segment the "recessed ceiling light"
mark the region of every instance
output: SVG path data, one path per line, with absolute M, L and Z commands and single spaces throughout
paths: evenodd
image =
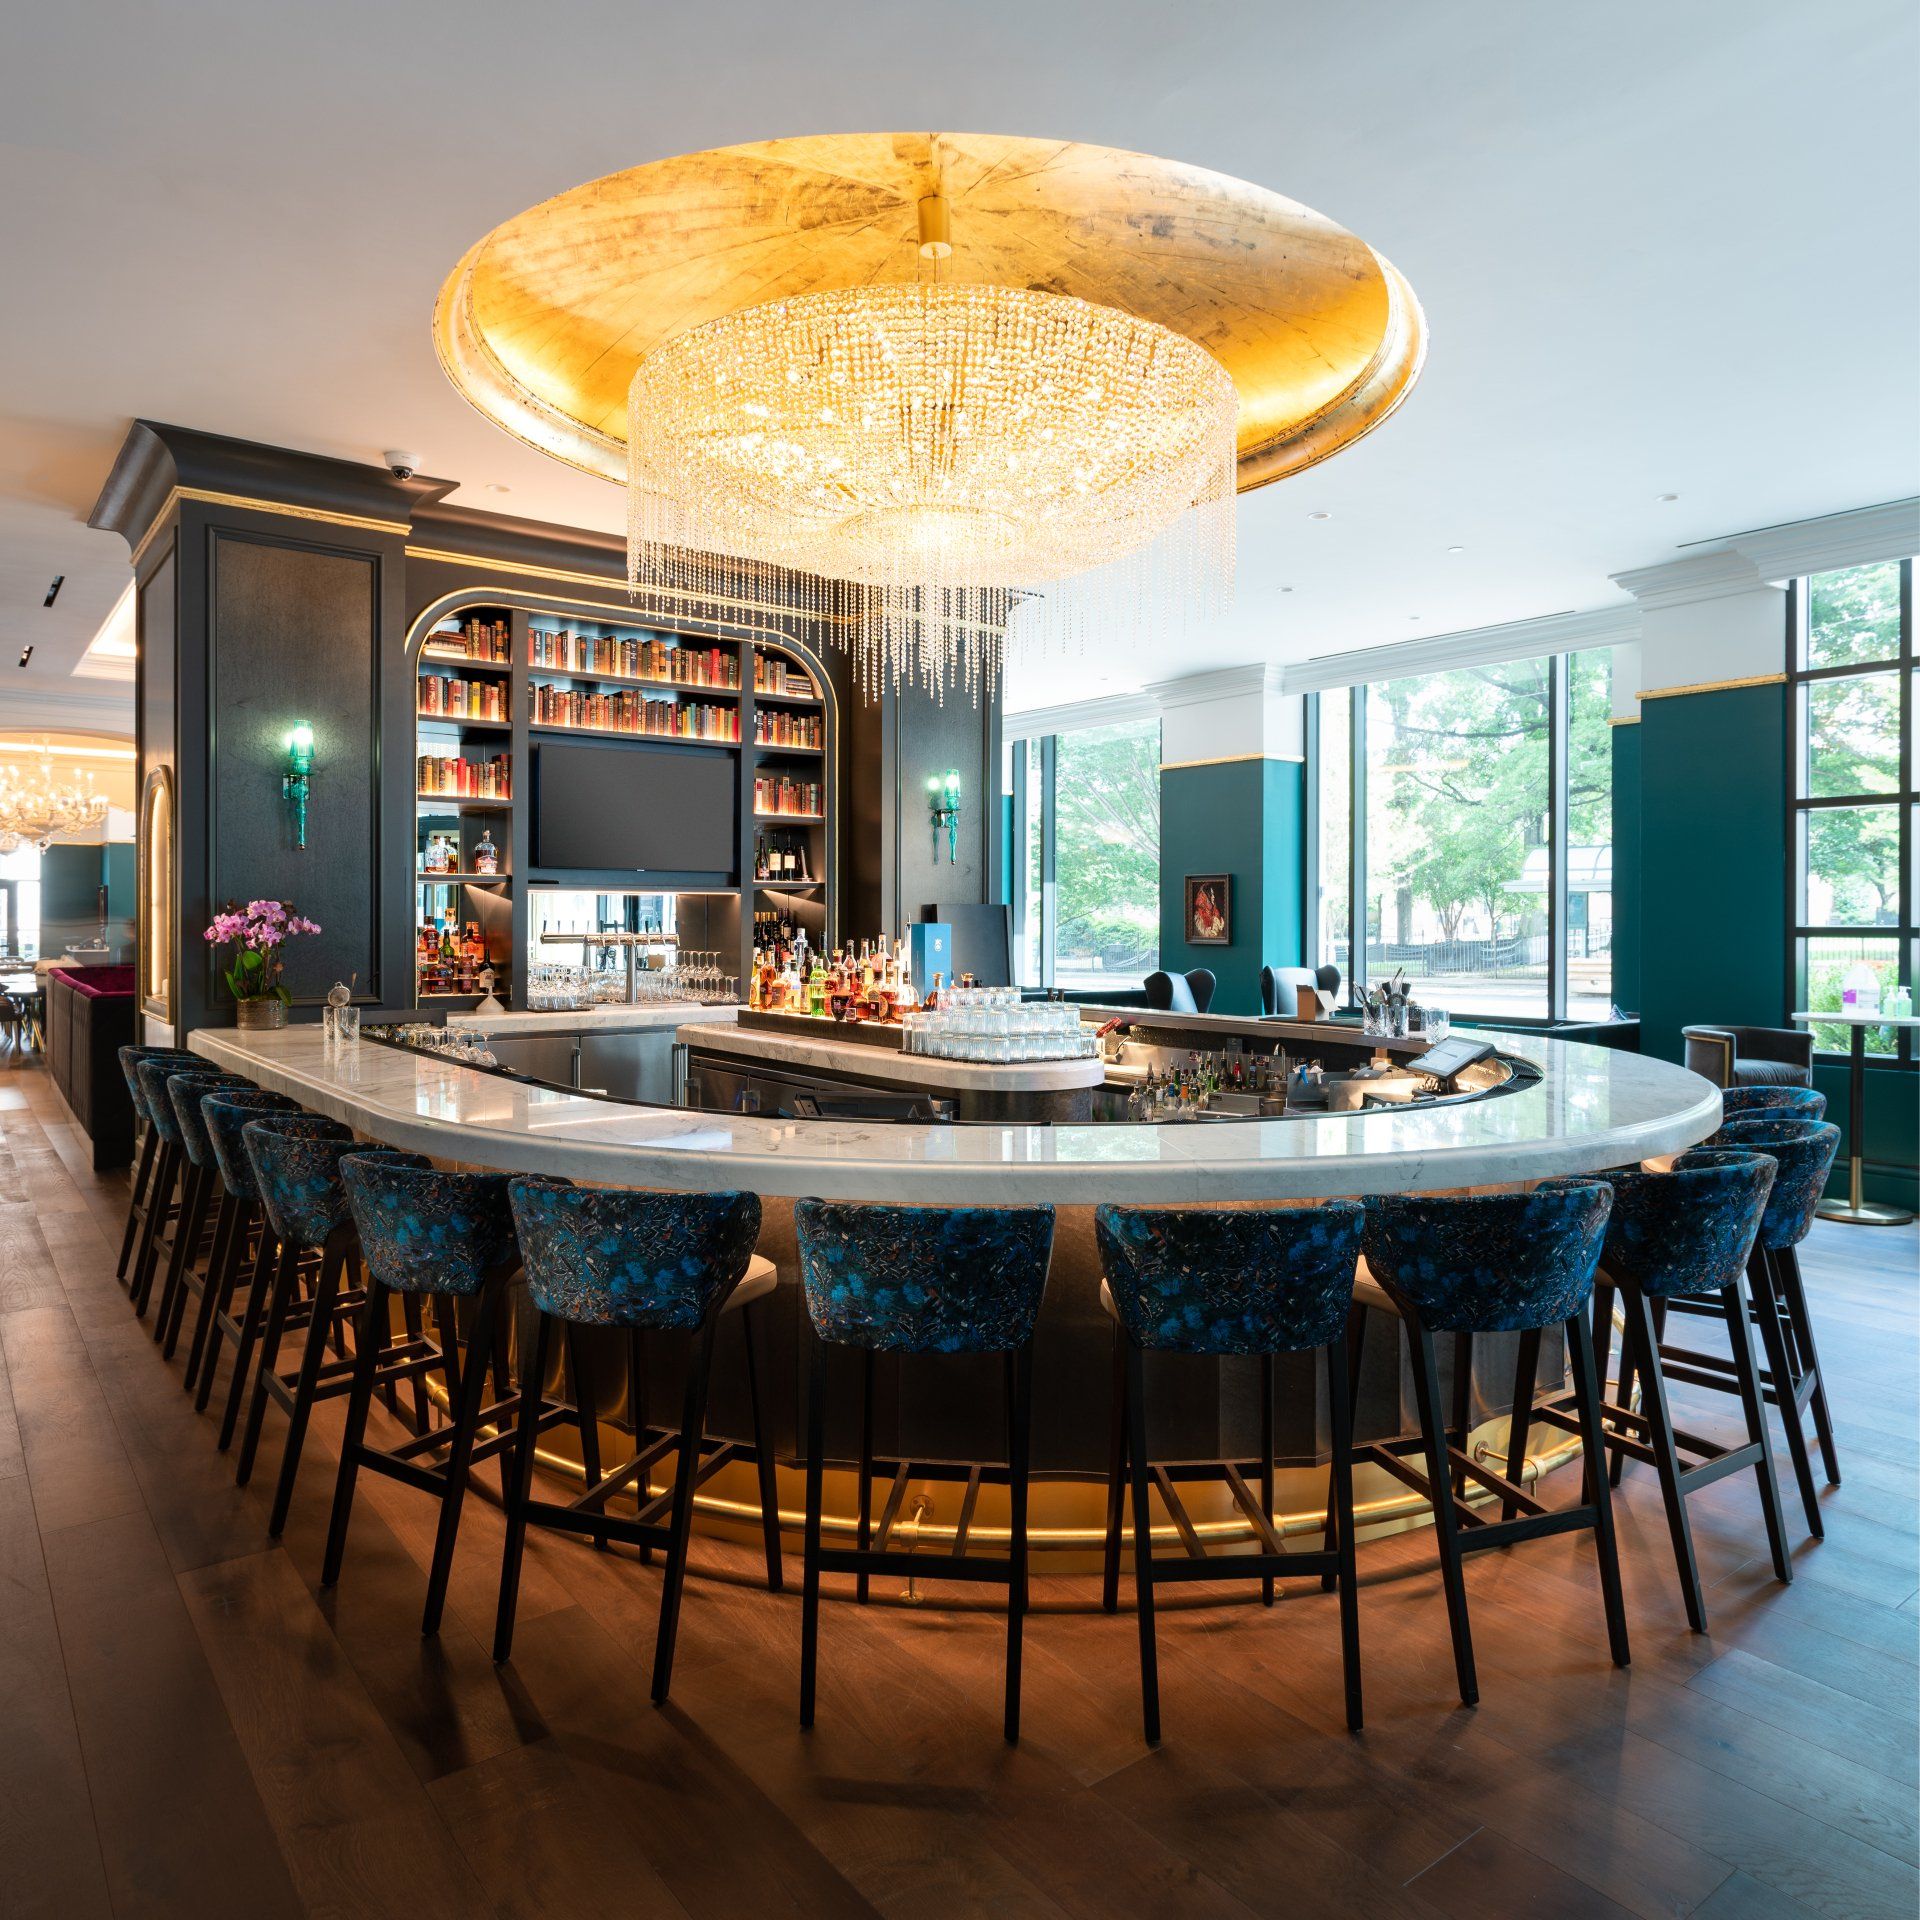
M 1446 553 L 1451 554 L 1460 554 L 1467 550 L 1461 545 L 1452 545 L 1445 549 Z
M 43 601 L 43 607 L 52 607 L 64 583 L 64 574 L 54 577 Z
M 1307 516 L 1311 521 L 1326 521 L 1332 518 L 1330 511 L 1320 510 L 1311 512 Z
M 1290 586 L 1282 586 L 1277 590 L 1283 594 L 1290 594 L 1295 590 Z
M 1674 503 L 1681 497 L 1675 493 L 1664 493 L 1656 496 L 1656 503 Z
M 485 490 L 494 494 L 507 494 L 512 490 L 506 485 L 498 483 L 487 483 Z

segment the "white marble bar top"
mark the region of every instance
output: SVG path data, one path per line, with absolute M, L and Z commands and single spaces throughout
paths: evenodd
M 1271 1120 L 1173 1124 L 956 1125 L 794 1120 L 628 1105 L 551 1089 L 371 1042 L 330 1046 L 314 1025 L 273 1032 L 202 1028 L 190 1037 L 193 1051 L 381 1141 L 471 1165 L 568 1175 L 602 1183 L 712 1190 L 739 1187 L 769 1195 L 922 1202 L 1181 1203 L 1444 1189 L 1586 1172 L 1682 1150 L 1713 1132 L 1721 1115 L 1718 1089 L 1681 1067 L 1623 1052 L 1529 1037 L 1503 1039 L 1503 1051 L 1539 1065 L 1541 1081 L 1518 1091 L 1459 1105 Z
M 906 1053 L 888 1046 L 861 1044 L 836 1037 L 829 1024 L 818 1037 L 755 1028 L 690 1026 L 677 1036 L 685 1044 L 742 1058 L 842 1073 L 875 1083 L 881 1082 L 937 1092 L 943 1090 L 1041 1093 L 1077 1090 L 1102 1085 L 1107 1071 L 1101 1058 L 1005 1063 L 964 1062 Z
M 739 1009 L 734 1005 L 703 1006 L 685 1001 L 637 1005 L 607 1004 L 572 1010 L 506 1010 L 489 1016 L 470 1011 L 447 1014 L 445 1022 L 448 1029 L 503 1037 L 542 1034 L 558 1035 L 674 1029 L 692 1023 L 733 1023 Z

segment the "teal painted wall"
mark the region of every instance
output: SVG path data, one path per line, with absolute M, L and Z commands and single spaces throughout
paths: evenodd
M 1681 1027 L 1692 1022 L 1786 1026 L 1787 885 L 1786 802 L 1788 765 L 1787 692 L 1783 683 L 1646 700 L 1640 726 L 1613 730 L 1640 735 L 1640 888 L 1642 1045 L 1645 1052 L 1677 1061 L 1682 1055 Z
M 1218 977 L 1213 1010 L 1224 1013 L 1258 1013 L 1260 968 L 1266 964 L 1300 965 L 1302 949 L 1302 877 L 1304 850 L 1304 767 L 1297 761 L 1263 759 L 1164 769 L 1161 776 L 1161 966 L 1174 974 L 1209 966 Z M 1190 946 L 1183 940 L 1185 881 L 1188 875 L 1226 873 L 1231 879 L 1230 945 Z
M 1643 1051 L 1676 1061 L 1682 1057 L 1681 1026 L 1695 1022 L 1789 1027 L 1788 943 L 1790 866 L 1787 833 L 1789 707 L 1784 684 L 1647 700 L 1640 725 L 1614 728 L 1616 995 L 1629 1006 L 1622 965 L 1638 965 Z M 1920 1081 L 1911 1070 L 1868 1067 L 1864 1092 L 1867 1197 L 1912 1207 L 1920 1193 Z M 1843 1060 L 1821 1061 L 1813 1075 L 1844 1135 L 1829 1194 L 1846 1191 L 1848 1068 Z M 1620 851 L 1628 842 L 1625 770 L 1638 755 L 1637 888 Z
M 1630 1013 L 1642 1009 L 1641 723 L 1612 726 L 1611 742 L 1613 849 L 1613 998 L 1616 1005 Z

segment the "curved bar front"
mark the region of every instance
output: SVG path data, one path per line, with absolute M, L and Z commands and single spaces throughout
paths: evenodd
M 1671 1063 L 1544 1039 L 1502 1039 L 1503 1051 L 1538 1068 L 1539 1080 L 1463 1104 L 1217 1123 L 959 1124 L 781 1119 L 624 1104 L 532 1083 L 370 1041 L 335 1048 L 308 1027 L 272 1033 L 202 1030 L 191 1037 L 195 1052 L 382 1142 L 473 1167 L 554 1174 L 617 1186 L 754 1190 L 764 1201 L 760 1247 L 788 1281 L 798 1277 L 790 1201 L 800 1197 L 933 1204 L 1054 1204 L 1055 1253 L 1035 1351 L 1033 1543 L 1083 1554 L 1099 1541 L 1110 1415 L 1111 1332 L 1100 1305 L 1095 1204 L 1255 1203 L 1508 1185 L 1620 1166 L 1693 1146 L 1719 1125 L 1718 1089 Z M 876 1412 L 876 1450 L 881 1459 L 974 1460 L 1002 1457 L 999 1363 L 987 1359 L 884 1382 Z M 1260 1448 L 1260 1403 L 1255 1363 L 1159 1353 L 1148 1358 L 1153 1449 L 1159 1460 L 1251 1459 Z M 1326 1477 L 1327 1409 L 1308 1356 L 1279 1361 L 1276 1441 L 1283 1529 L 1317 1530 Z M 782 1461 L 796 1458 L 807 1351 L 797 1285 L 768 1302 L 773 1368 L 768 1407 Z M 1395 1338 L 1369 1338 L 1355 1406 L 1356 1438 L 1384 1438 L 1410 1431 L 1414 1396 Z M 626 1351 L 609 1352 L 593 1397 L 604 1421 L 623 1430 L 644 1423 L 644 1408 L 678 1405 L 678 1357 L 649 1352 L 631 1395 Z M 1476 1340 L 1467 1426 L 1505 1425 L 1517 1336 Z M 701 1492 L 702 1524 L 749 1526 L 758 1514 L 753 1486 L 722 1477 Z M 1400 1524 L 1419 1515 L 1419 1502 L 1383 1479 L 1361 1490 L 1368 1521 Z M 950 1523 L 951 1494 L 915 1485 L 916 1536 L 936 1547 Z M 715 1374 L 714 1432 L 744 1434 L 748 1409 L 727 1400 L 726 1366 Z M 828 1450 L 839 1460 L 858 1456 L 851 1407 L 832 1406 Z M 1223 1541 L 1244 1535 L 1231 1506 L 1193 1518 Z M 1538 1387 L 1560 1385 L 1564 1356 L 1543 1351 Z M 797 1515 L 797 1475 L 783 1470 L 783 1512 Z M 984 1505 L 973 1532 L 991 1537 L 997 1516 Z

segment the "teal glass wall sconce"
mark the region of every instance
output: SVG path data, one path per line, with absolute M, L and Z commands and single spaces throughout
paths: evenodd
M 946 831 L 949 864 L 957 864 L 957 829 L 961 804 L 961 778 L 957 770 L 949 769 L 942 774 L 930 775 L 927 781 L 934 841 L 934 858 L 937 864 L 941 829 Z
M 310 724 L 302 721 L 296 723 L 286 737 L 286 768 L 282 782 L 283 799 L 287 807 L 295 848 L 305 850 L 307 843 L 307 808 L 314 747 L 314 733 Z

